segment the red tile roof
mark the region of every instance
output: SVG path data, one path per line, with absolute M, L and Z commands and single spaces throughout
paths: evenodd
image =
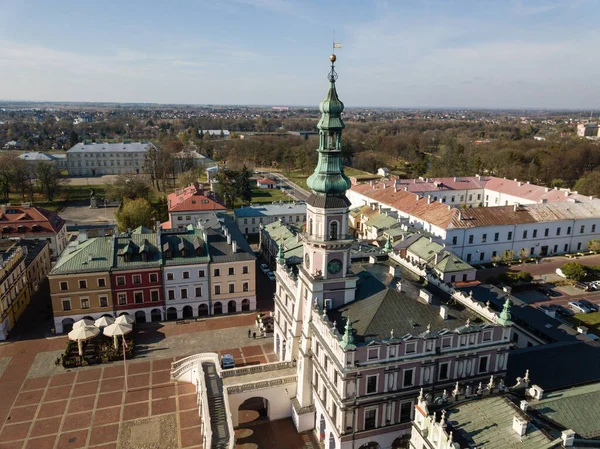
M 7 204 L 0 213 L 0 229 L 3 234 L 17 233 L 18 234 L 39 234 L 50 233 L 55 234 L 65 225 L 65 221 L 56 213 L 42 208 L 29 206 L 15 206 Z
M 208 211 L 213 210 L 217 211 L 224 210 L 228 209 L 218 201 L 218 195 L 215 195 L 216 201 L 204 195 L 204 191 L 197 185 L 191 185 L 181 190 L 173 193 L 168 196 L 169 212 L 203 211 Z
M 260 184 L 276 184 L 278 183 L 274 180 L 267 178 L 259 178 L 258 180 L 257 178 L 257 183 Z

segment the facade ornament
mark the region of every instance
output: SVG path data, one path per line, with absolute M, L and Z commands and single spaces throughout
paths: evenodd
M 443 390 L 442 399 L 445 403 L 446 402 L 448 398 L 447 390 L 445 389 Z
M 459 383 L 457 380 L 454 390 L 452 391 L 452 395 L 456 398 L 460 393 Z
M 469 328 L 471 324 L 470 319 L 469 317 L 466 321 L 465 326 L 465 327 Z
M 453 433 L 451 430 L 449 433 L 448 439 L 448 443 L 450 443 L 450 445 L 453 441 Z
M 418 401 L 421 402 L 424 400 L 424 390 L 422 387 L 420 390 L 419 398 L 418 396 Z
M 383 253 L 388 253 L 392 252 L 392 247 L 390 237 L 388 234 L 386 241 L 383 251 L 385 252 Z
M 471 389 L 470 385 L 467 385 L 465 389 L 465 396 L 468 397 L 471 395 Z
M 277 257 L 277 262 L 280 264 L 284 264 L 285 262 L 285 258 L 283 244 L 283 238 L 280 239 L 280 240 Z
M 477 393 L 477 395 L 481 395 L 483 394 L 483 390 L 482 383 L 481 381 L 478 386 Z
M 446 419 L 446 411 L 444 408 L 441 413 L 441 417 L 440 424 L 442 427 L 446 427 L 447 424 Z
M 392 328 L 390 331 L 390 339 L 393 339 L 394 337 L 394 331 Z
M 525 375 L 524 379 L 523 380 L 527 383 L 529 383 L 530 379 L 529 378 L 529 369 L 527 369 Z
M 487 386 L 490 391 L 493 390 L 494 386 L 494 377 L 495 376 L 491 375 L 490 380 Z
M 469 292 L 469 298 L 473 298 L 473 292 L 471 289 Z
M 512 324 L 511 317 L 510 309 L 511 305 L 510 299 L 507 296 L 503 306 L 503 308 L 497 319 L 497 323 L 503 326 L 509 326 Z
M 498 388 L 501 391 L 503 391 L 505 387 L 504 383 L 504 379 L 502 379 L 499 381 Z
M 341 349 L 344 350 L 357 349 L 354 343 L 354 339 L 353 330 L 349 317 L 346 317 L 346 323 L 344 333 L 342 340 L 340 344 Z

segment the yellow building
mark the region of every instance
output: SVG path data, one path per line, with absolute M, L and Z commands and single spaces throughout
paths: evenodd
M 17 243 L 8 240 L 0 241 L 0 340 L 6 340 L 9 332 L 15 325 L 30 301 L 30 293 L 27 281 L 25 261 L 25 255 L 22 247 Z

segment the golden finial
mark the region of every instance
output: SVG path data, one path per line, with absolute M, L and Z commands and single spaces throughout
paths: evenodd
M 337 59 L 335 54 L 331 54 L 330 58 L 329 58 L 332 63 L 334 63 L 336 60 Z

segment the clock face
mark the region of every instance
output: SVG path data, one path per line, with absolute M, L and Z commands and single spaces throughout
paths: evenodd
M 329 273 L 332 274 L 336 274 L 340 272 L 342 268 L 342 263 L 341 261 L 337 259 L 333 259 L 328 263 L 327 268 Z
M 308 253 L 306 253 L 305 256 L 305 265 L 307 269 L 310 268 L 310 258 Z

